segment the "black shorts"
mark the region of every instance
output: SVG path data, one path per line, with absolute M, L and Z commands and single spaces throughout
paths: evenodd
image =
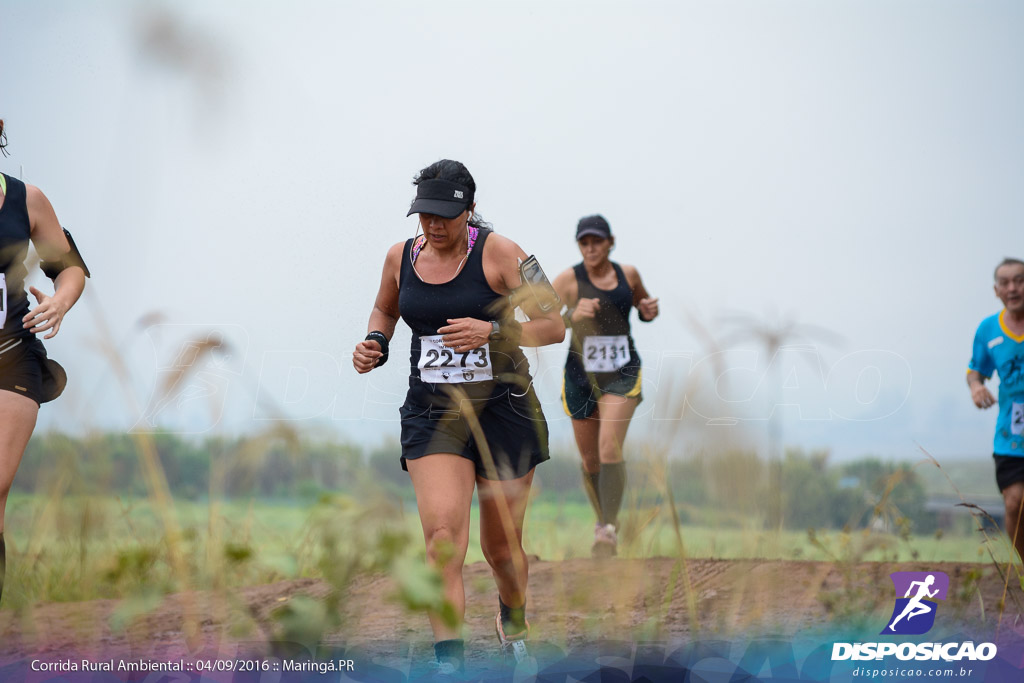
M 584 419 L 590 417 L 598 407 L 598 399 L 606 393 L 631 398 L 636 398 L 638 403 L 642 401 L 641 387 L 642 383 L 642 369 L 638 366 L 628 366 L 615 373 L 588 374 L 589 382 L 585 384 L 574 379 L 568 368 L 563 373 L 562 401 L 565 413 L 574 419 Z
M 1000 491 L 1001 492 L 1012 484 L 1019 482 L 1024 482 L 1024 456 L 1013 456 L 993 454 L 996 467 L 996 481 Z
M 474 461 L 477 476 L 493 480 L 509 480 L 525 476 L 538 464 L 549 459 L 547 424 L 532 385 L 524 396 L 517 396 L 508 389 L 501 390 L 489 399 L 464 403 L 460 410 L 411 404 L 408 399 L 400 409 L 401 421 L 402 469 L 407 470 L 406 461 L 432 454 L 452 453 Z M 465 410 L 474 410 L 488 449 L 481 448 L 465 415 Z
M 10 341 L 0 343 L 0 348 L 8 347 L 0 355 L 0 389 L 29 397 L 39 405 L 54 399 L 62 392 L 66 381 L 66 376 L 61 366 L 48 358 L 43 344 L 34 337 L 23 337 L 21 342 L 9 348 Z

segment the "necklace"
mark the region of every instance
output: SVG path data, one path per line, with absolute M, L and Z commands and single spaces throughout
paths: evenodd
M 469 225 L 467 227 L 468 241 L 466 253 L 455 270 L 451 279 L 456 277 L 467 260 L 472 250 L 479 233 L 479 228 Z M 420 235 L 414 241 L 410 256 L 411 264 L 414 272 L 420 280 L 425 282 L 416 269 L 415 262 L 426 243 L 426 235 Z

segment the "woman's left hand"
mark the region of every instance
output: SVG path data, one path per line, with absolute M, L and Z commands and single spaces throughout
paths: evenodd
M 447 319 L 448 325 L 438 329 L 438 334 L 443 335 L 442 341 L 445 346 L 454 350 L 463 352 L 484 346 L 488 341 L 493 328 L 490 322 L 469 318 L 460 318 L 458 319 Z
M 60 300 L 45 294 L 32 285 L 29 292 L 37 299 L 38 305 L 23 317 L 23 327 L 28 328 L 30 332 L 34 334 L 53 329 L 44 339 L 49 339 L 55 336 L 59 331 L 61 322 L 68 309 Z
M 642 319 L 649 322 L 659 315 L 658 298 L 645 297 L 639 301 L 637 307 Z

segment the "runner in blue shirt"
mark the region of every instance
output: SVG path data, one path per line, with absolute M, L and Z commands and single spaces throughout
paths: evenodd
M 1005 307 L 1002 311 L 983 320 L 975 335 L 973 353 L 967 374 L 967 380 L 973 402 L 980 409 L 986 409 L 996 404 L 996 400 L 983 383 L 997 371 L 1000 383 L 998 394 L 999 415 L 997 419 L 993 453 L 996 466 L 996 480 L 1003 497 L 1006 510 L 1006 530 L 1019 555 L 1024 559 L 1024 529 L 1019 529 L 1024 501 L 1024 261 L 1007 257 L 996 267 L 994 290 Z

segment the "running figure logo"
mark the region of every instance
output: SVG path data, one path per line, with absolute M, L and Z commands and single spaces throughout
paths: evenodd
M 930 630 L 934 624 L 937 605 L 934 599 L 945 600 L 947 595 L 949 582 L 948 576 L 941 572 L 896 572 L 891 575 L 897 596 L 894 609 L 888 624 L 880 634 L 920 635 Z

